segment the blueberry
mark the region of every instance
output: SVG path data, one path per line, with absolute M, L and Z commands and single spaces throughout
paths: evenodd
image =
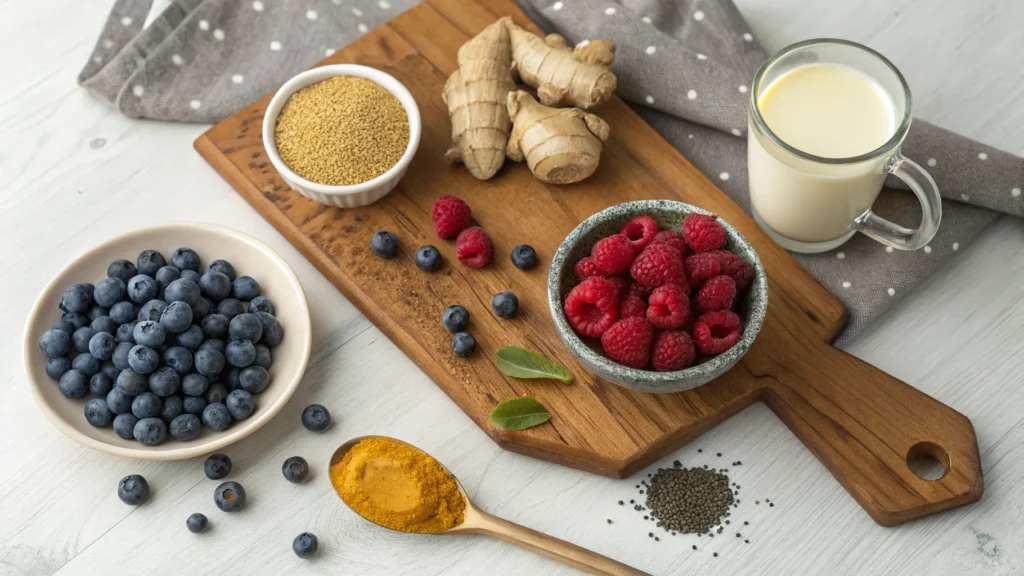
M 89 353 L 89 343 L 96 331 L 86 325 L 86 327 L 78 328 L 72 336 L 72 343 L 75 350 L 80 353 Z
M 374 234 L 371 239 L 370 246 L 371 252 L 376 256 L 387 259 L 393 258 L 397 255 L 398 247 L 398 240 L 394 234 L 385 230 L 381 230 Z
M 90 393 L 96 396 L 104 397 L 113 389 L 114 383 L 114 379 L 107 373 L 101 371 L 91 376 L 89 384 L 89 389 Z
M 163 397 L 171 396 L 177 392 L 180 386 L 180 377 L 177 371 L 173 368 L 169 366 L 164 366 L 153 372 L 149 377 L 149 387 L 151 392 L 158 396 Z
M 116 389 L 120 389 L 125 394 L 132 397 L 136 396 L 148 390 L 148 377 L 130 368 L 121 371 L 116 381 Z
M 99 372 L 101 364 L 99 359 L 90 354 L 78 354 L 72 361 L 72 370 L 76 370 L 80 372 L 88 378 Z
M 183 393 L 190 396 L 200 396 L 206 393 L 209 386 L 207 378 L 197 373 L 188 373 L 182 378 L 180 388 Z
M 159 292 L 159 288 L 156 282 L 151 276 L 140 274 L 132 278 L 127 285 L 127 295 L 130 300 L 138 304 L 143 304 L 155 298 Z
M 537 262 L 537 255 L 533 247 L 523 244 L 515 246 L 511 254 L 511 258 L 513 265 L 522 270 L 527 270 L 536 266 Z
M 193 533 L 196 534 L 203 532 L 207 528 L 208 522 L 207 517 L 201 513 L 194 513 L 189 516 L 186 521 L 186 525 L 188 530 Z M 192 438 L 179 438 L 182 440 L 189 440 L 195 437 L 193 435 Z M 174 436 L 173 431 L 173 425 L 172 428 L 172 437 Z M 198 428 L 196 428 L 196 432 L 198 432 Z
M 199 297 L 191 307 L 193 314 L 193 322 L 198 323 L 199 320 L 211 312 L 212 305 L 209 300 L 203 297 Z
M 222 273 L 214 271 L 208 271 L 200 277 L 198 284 L 202 295 L 213 301 L 219 301 L 229 296 L 232 290 L 232 280 Z
M 137 321 L 149 321 L 158 322 L 164 310 L 168 304 L 164 300 L 154 299 L 148 301 L 141 306 L 137 315 Z
M 227 396 L 230 391 L 224 383 L 220 382 L 214 382 L 209 385 L 204 397 L 208 404 L 214 404 L 218 403 L 223 404 Z
M 227 343 L 225 355 L 228 364 L 236 367 L 243 368 L 251 365 L 255 359 L 255 348 L 252 342 L 248 340 L 232 340 Z
M 239 510 L 245 505 L 246 497 L 245 490 L 239 483 L 232 481 L 228 481 L 217 486 L 215 490 L 214 499 L 216 506 L 221 510 L 227 512 L 231 512 Z
M 226 341 L 219 339 L 211 338 L 203 341 L 203 343 L 199 346 L 198 350 L 203 350 L 210 349 L 215 350 L 223 354 L 226 352 Z
M 126 504 L 131 505 L 139 505 L 149 496 L 149 487 L 145 478 L 137 474 L 132 474 L 121 479 L 118 485 L 117 493 L 119 498 Z
M 121 301 L 126 297 L 126 283 L 119 278 L 113 277 L 108 277 L 97 284 L 94 290 L 93 299 L 96 304 L 108 308 Z
M 211 263 L 207 268 L 207 272 L 218 272 L 227 276 L 230 280 L 234 280 L 236 277 L 236 273 L 232 264 L 225 260 L 219 259 Z
M 115 334 L 116 341 L 120 344 L 125 343 L 134 345 L 135 343 L 133 332 L 138 321 L 132 321 L 119 326 Z
M 163 399 L 163 403 L 161 411 L 159 415 L 160 419 L 169 424 L 176 418 L 184 413 L 182 397 L 174 395 Z
M 65 331 L 55 329 L 51 329 L 43 333 L 38 340 L 38 344 L 41 350 L 47 357 L 52 358 L 64 357 L 70 353 L 72 347 L 73 341 L 72 337 Z M 88 330 L 87 327 L 82 329 Z
M 46 372 L 49 377 L 55 380 L 59 380 L 62 375 L 71 369 L 72 361 L 66 357 L 56 357 L 48 359 L 46 366 Z
M 138 274 L 135 264 L 127 260 L 121 259 L 113 261 L 108 267 L 106 275 L 110 278 L 117 278 L 126 283 L 133 277 Z
M 125 412 L 116 415 L 113 420 L 113 428 L 115 433 L 121 438 L 127 440 L 134 440 L 134 428 L 139 419 L 129 412 Z
M 136 424 L 133 430 L 133 437 L 140 443 L 146 446 L 154 446 L 163 442 L 167 436 L 167 426 L 165 422 L 158 417 L 154 416 L 140 419 Z
M 263 391 L 267 387 L 269 380 L 269 375 L 266 369 L 259 366 L 252 365 L 242 369 L 239 375 L 239 383 L 244 390 L 252 394 L 257 394 Z
M 121 369 L 117 368 L 111 361 L 104 361 L 101 366 L 100 373 L 106 374 L 110 378 L 112 382 L 116 382 L 117 377 L 120 375 Z
M 172 438 L 179 441 L 189 441 L 197 437 L 201 429 L 201 422 L 198 416 L 188 413 L 183 413 L 174 417 L 169 424 L 169 433 Z
M 418 248 L 415 254 L 415 263 L 417 267 L 426 272 L 433 272 L 440 268 L 442 263 L 442 259 L 440 254 L 436 247 L 428 245 Z
M 104 427 L 111 423 L 113 416 L 105 401 L 100 399 L 92 399 L 86 402 L 84 409 L 85 417 L 88 423 L 96 427 Z
M 118 325 L 113 319 L 106 315 L 104 315 L 96 318 L 91 321 L 90 326 L 94 331 L 106 333 L 113 336 L 116 332 Z
M 73 284 L 65 290 L 59 307 L 63 312 L 78 313 L 86 313 L 92 305 L 93 301 L 93 289 L 91 284 Z
M 114 351 L 118 345 L 116 339 L 111 334 L 104 332 L 98 332 L 90 339 L 89 346 L 89 351 L 91 355 L 100 360 L 107 360 L 111 359 Z
M 135 309 L 132 303 L 128 301 L 123 301 L 115 304 L 110 308 L 109 317 L 113 322 L 119 326 L 133 321 L 136 317 Z
M 151 276 L 154 276 L 159 269 L 166 265 L 166 261 L 163 255 L 159 252 L 155 250 L 145 250 L 139 254 L 136 264 L 139 273 Z
M 231 391 L 238 389 L 243 389 L 240 382 L 240 377 L 241 369 L 234 367 L 228 367 L 225 381 L 228 388 Z
M 159 269 L 154 276 L 160 290 L 165 290 L 170 283 L 180 278 L 181 274 L 180 270 L 173 266 L 164 266 Z
M 207 338 L 224 339 L 228 336 L 230 321 L 226 315 L 215 313 L 205 316 L 200 322 L 200 326 L 204 334 Z
M 469 356 L 475 351 L 476 345 L 475 338 L 471 335 L 465 332 L 458 332 L 453 335 L 451 343 L 453 350 L 458 356 L 463 357 Z
M 129 365 L 131 369 L 140 374 L 148 375 L 155 371 L 159 365 L 160 359 L 160 355 L 153 349 L 144 345 L 135 345 L 129 353 Z
M 205 398 L 201 396 L 186 396 L 183 403 L 183 406 L 186 413 L 200 416 L 207 405 Z
M 327 408 L 319 404 L 311 404 L 304 409 L 301 416 L 302 424 L 308 431 L 321 432 L 325 430 L 330 426 L 331 420 L 331 415 Z
M 227 455 L 220 453 L 216 453 L 209 456 L 204 463 L 204 472 L 207 477 L 212 480 L 217 480 L 225 478 L 232 471 L 232 462 Z
M 248 276 L 240 276 L 231 281 L 231 296 L 236 299 L 243 301 L 250 301 L 260 295 L 261 291 L 261 286 L 256 280 Z
M 294 456 L 285 460 L 282 467 L 282 472 L 286 480 L 293 483 L 301 483 L 307 476 L 309 469 L 307 461 L 303 458 L 299 456 Z
M 229 335 L 232 340 L 243 340 L 255 343 L 259 341 L 262 335 L 263 330 L 261 321 L 255 314 L 245 313 L 236 316 L 229 321 Z
M 470 315 L 467 309 L 460 305 L 452 305 L 445 309 L 442 317 L 442 321 L 445 328 L 451 332 L 459 332 L 464 330 L 468 325 L 470 319 Z
M 198 271 L 201 263 L 199 255 L 192 249 L 186 247 L 182 247 L 175 250 L 172 254 L 170 260 L 171 264 L 181 270 L 187 270 Z
M 207 404 L 202 413 L 202 421 L 204 425 L 213 430 L 218 432 L 226 430 L 231 424 L 231 417 L 227 407 L 222 403 L 216 402 Z
M 90 323 L 94 321 L 98 318 L 109 315 L 109 309 L 98 305 L 93 305 L 86 313 L 87 318 L 89 319 Z
M 69 336 L 72 335 L 76 328 L 74 324 L 68 321 L 64 320 L 58 320 L 53 325 L 52 329 L 61 331 L 67 333 Z
M 227 317 L 229 320 L 234 317 L 245 312 L 244 308 L 240 300 L 233 298 L 226 298 L 217 303 L 216 308 L 216 313 Z
M 518 310 L 518 300 L 514 293 L 510 291 L 503 291 L 496 294 L 492 300 L 492 310 L 494 314 L 501 318 L 506 319 L 514 317 Z
M 168 331 L 174 333 L 181 333 L 188 329 L 192 324 L 192 311 L 189 305 L 181 301 L 172 301 L 164 310 L 161 315 L 160 324 Z
M 132 413 L 140 419 L 158 417 L 162 411 L 163 405 L 162 401 L 157 395 L 152 392 L 143 392 L 134 398 L 132 402 Z
M 225 367 L 225 355 L 214 349 L 198 350 L 194 357 L 194 363 L 196 371 L 205 376 L 210 377 L 218 375 Z
M 130 368 L 129 359 L 130 350 L 134 347 L 134 344 L 130 342 L 120 342 L 115 348 L 111 358 L 114 366 L 121 370 Z
M 273 315 L 275 310 L 273 303 L 267 297 L 260 295 L 250 301 L 248 309 L 249 313 L 264 312 Z
M 71 369 L 64 373 L 59 380 L 59 388 L 62 394 L 69 398 L 79 398 L 85 395 L 88 390 L 88 377 L 80 371 L 75 369 Z
M 72 323 L 73 330 L 88 326 L 91 321 L 84 313 L 73 313 L 70 312 L 62 314 L 61 321 Z
M 271 314 L 264 312 L 256 312 L 255 316 L 259 319 L 262 326 L 262 334 L 260 342 L 271 348 L 277 346 L 283 338 L 283 328 L 277 319 Z
M 253 412 L 255 408 L 254 403 L 253 396 L 248 392 L 243 389 L 238 389 L 230 392 L 227 396 L 225 404 L 233 420 L 238 421 L 248 418 Z
M 272 358 L 270 350 L 262 344 L 256 344 L 255 348 L 256 354 L 252 365 L 260 366 L 268 371 L 272 363 Z
M 295 537 L 292 547 L 295 554 L 300 558 L 306 559 L 315 555 L 318 550 L 318 540 L 316 536 L 308 532 L 304 532 Z
M 119 386 L 115 386 L 107 395 L 106 400 L 109 409 L 115 414 L 123 414 L 131 412 L 132 396 L 128 394 Z
M 190 306 L 196 302 L 200 296 L 200 290 L 198 285 L 191 280 L 184 278 L 180 278 L 169 284 L 165 292 L 165 299 L 170 303 L 180 301 Z
M 189 280 L 197 285 L 201 277 L 197 271 L 185 269 L 181 271 L 181 278 Z

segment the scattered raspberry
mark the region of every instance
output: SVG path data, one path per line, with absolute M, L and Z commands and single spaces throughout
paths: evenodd
M 693 332 L 694 341 L 702 354 L 707 356 L 720 354 L 733 346 L 739 339 L 743 330 L 740 319 L 735 313 L 726 310 L 713 311 L 699 317 L 694 321 Z
M 730 277 L 735 281 L 737 291 L 744 289 L 754 277 L 754 270 L 750 263 L 740 256 L 724 250 L 710 252 L 716 254 L 721 264 L 721 273 Z
M 649 361 L 653 331 L 652 324 L 641 318 L 629 318 L 617 322 L 604 332 L 601 338 L 602 345 L 608 358 L 622 365 L 634 368 L 642 369 L 646 367 Z
M 619 300 L 616 285 L 604 277 L 596 276 L 585 280 L 573 288 L 565 298 L 564 309 L 568 322 L 578 335 L 588 337 L 601 337 L 619 318 Z
M 682 259 L 679 251 L 664 243 L 657 243 L 649 246 L 633 261 L 630 271 L 633 278 L 642 285 L 653 288 L 660 286 L 666 283 L 673 283 L 685 287 L 686 281 Z
M 682 236 L 671 230 L 662 230 L 656 234 L 652 242 L 663 242 L 679 250 L 684 259 L 689 255 L 689 248 Z
M 453 196 L 445 195 L 436 200 L 432 209 L 431 216 L 437 236 L 444 239 L 455 237 L 469 226 L 471 217 L 471 211 L 468 205 L 462 200 Z
M 684 369 L 692 365 L 696 355 L 693 338 L 685 332 L 672 330 L 660 333 L 654 339 L 651 356 L 652 364 L 656 371 L 674 371 Z
M 684 265 L 686 279 L 690 286 L 695 287 L 700 286 L 703 282 L 712 277 L 722 273 L 722 259 L 718 252 L 706 252 L 692 255 L 685 260 Z
M 648 306 L 643 300 L 635 296 L 627 296 L 620 302 L 619 315 L 620 319 L 633 318 L 645 318 Z
M 628 295 L 637 297 L 646 302 L 650 295 L 653 289 L 643 285 L 635 281 L 633 281 L 629 288 Z
M 480 226 L 464 229 L 457 237 L 457 257 L 463 264 L 475 268 L 481 267 L 490 262 L 494 254 L 494 246 L 486 232 Z
M 628 271 L 635 255 L 630 240 L 621 234 L 617 234 L 602 239 L 597 242 L 592 250 L 591 256 L 595 263 L 599 273 L 606 276 L 612 276 L 624 273 Z
M 648 300 L 648 307 L 646 311 L 646 318 L 654 327 L 664 330 L 668 330 L 678 328 L 684 324 L 688 318 L 690 309 L 690 302 L 687 292 L 675 284 L 666 284 L 654 289 Z
M 634 253 L 639 253 L 653 241 L 658 231 L 658 226 L 654 219 L 647 215 L 638 215 L 625 224 L 620 233 L 629 239 L 633 246 Z
M 727 310 L 731 309 L 737 292 L 736 283 L 731 277 L 724 275 L 718 275 L 707 280 L 699 290 L 696 296 L 697 307 L 704 312 L 709 312 L 719 310 Z
M 592 258 L 588 256 L 581 259 L 574 265 L 574 272 L 577 283 L 581 282 L 587 278 L 599 275 L 597 269 L 596 264 Z
M 629 280 L 621 276 L 613 276 L 609 277 L 605 277 L 616 287 L 617 297 L 620 300 L 628 294 L 628 289 L 630 284 Z
M 721 249 L 725 244 L 725 235 L 724 228 L 717 220 L 717 216 L 691 213 L 684 220 L 682 230 L 683 237 L 693 251 L 698 253 Z

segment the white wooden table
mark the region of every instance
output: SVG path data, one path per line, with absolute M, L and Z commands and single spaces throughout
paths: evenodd
M 732 474 L 742 487 L 745 546 L 734 537 L 649 539 L 641 518 L 615 501 L 634 497 L 633 481 L 615 481 L 504 452 L 479 431 L 434 384 L 220 179 L 190 147 L 205 127 L 127 120 L 74 84 L 111 2 L 0 0 L 0 191 L 0 495 L 0 575 L 89 574 L 569 574 L 569 570 L 529 553 L 480 537 L 405 536 L 369 526 L 337 502 L 326 477 L 325 462 L 340 441 L 364 433 L 386 433 L 414 442 L 448 464 L 483 508 L 658 574 L 1024 574 L 1024 272 L 1024 221 L 1003 219 L 848 349 L 970 416 L 977 430 L 986 479 L 985 497 L 974 505 L 895 528 L 876 526 L 794 436 L 764 406 L 751 407 L 665 460 L 715 464 L 714 451 L 745 463 Z M 315 308 L 313 358 L 300 391 L 277 419 L 228 451 L 251 502 L 245 511 L 230 517 L 213 508 L 213 482 L 203 477 L 200 460 L 165 463 L 131 462 L 88 451 L 59 434 L 33 405 L 20 364 L 21 328 L 36 293 L 61 266 L 91 245 L 132 227 L 173 219 L 221 222 L 263 238 L 293 263 Z M 876 0 L 840 3 L 829 0 L 740 0 L 740 8 L 769 50 L 806 37 L 839 36 L 868 43 L 896 61 L 911 82 L 920 116 L 1010 151 L 1024 151 L 1023 4 L 1016 0 Z M 118 479 L 128 473 L 143 473 L 153 489 L 152 500 L 137 509 L 123 505 L 114 493 Z M 314 400 L 330 407 L 338 425 L 316 437 L 299 426 L 300 410 Z M 313 464 L 313 481 L 296 486 L 281 479 L 280 464 L 290 455 L 302 455 Z M 289 549 L 293 536 L 307 530 L 319 535 L 322 551 L 315 561 L 299 561 Z M 184 519 L 195 510 L 209 514 L 213 530 L 198 536 L 186 532 Z M 751 503 L 766 496 L 779 504 L 771 509 Z

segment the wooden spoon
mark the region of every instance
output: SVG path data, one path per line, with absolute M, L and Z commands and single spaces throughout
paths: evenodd
M 474 505 L 468 497 L 460 482 L 452 475 L 457 487 L 465 502 L 465 510 L 463 522 L 439 534 L 451 535 L 468 534 L 481 534 L 495 538 L 537 553 L 556 561 L 595 575 L 616 575 L 649 576 L 648 574 L 586 549 L 542 533 L 488 514 Z M 334 453 L 330 461 L 331 468 L 341 462 L 346 453 L 357 443 L 362 440 L 379 436 L 362 436 L 350 440 L 341 445 Z M 412 448 L 421 452 L 417 447 L 407 444 Z

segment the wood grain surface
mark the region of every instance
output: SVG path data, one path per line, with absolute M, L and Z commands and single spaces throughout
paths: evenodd
M 536 181 L 523 166 L 508 165 L 495 179 L 482 183 L 442 160 L 451 129 L 440 94 L 445 77 L 454 70 L 456 49 L 469 37 L 501 15 L 509 14 L 522 24 L 532 26 L 510 1 L 430 0 L 411 9 L 321 63 L 355 62 L 381 67 L 404 83 L 416 98 L 423 117 L 423 136 L 419 151 L 402 183 L 393 193 L 373 206 L 345 211 L 317 204 L 288 189 L 264 156 L 259 127 L 269 95 L 209 130 L 194 145 L 222 176 L 427 373 L 485 432 L 506 449 L 604 475 L 627 477 L 754 402 L 765 401 L 877 522 L 888 526 L 979 499 L 983 487 L 975 431 L 967 418 L 902 382 L 830 346 L 846 317 L 841 305 L 756 227 L 755 223 L 617 98 L 595 111 L 613 127 L 599 170 L 592 179 L 573 187 L 552 187 Z M 511 266 L 507 254 L 514 244 L 528 242 L 548 261 L 561 240 L 581 220 L 609 205 L 641 198 L 674 198 L 712 210 L 743 232 L 758 250 L 770 280 L 770 309 L 759 338 L 739 366 L 711 384 L 682 394 L 652 395 L 633 392 L 594 378 L 561 346 L 547 312 L 544 266 L 526 273 Z M 458 194 L 470 203 L 476 221 L 487 229 L 499 249 L 494 264 L 481 271 L 466 269 L 456 262 L 453 244 L 434 238 L 429 217 L 430 205 L 441 194 Z M 578 379 L 572 386 L 505 378 L 493 365 L 493 350 L 508 343 L 531 348 L 568 366 Z M 486 418 L 498 401 L 526 394 L 540 400 L 553 414 L 552 423 L 522 432 L 499 431 Z M 439 318 L 445 306 L 463 303 L 472 313 L 471 331 L 478 340 L 478 352 L 468 360 L 455 357 Z M 370 255 L 367 239 L 379 228 L 395 231 L 402 246 L 399 258 L 387 262 Z M 948 472 L 940 480 L 928 481 L 917 477 L 905 464 L 909 455 L 924 451 L 944 464 Z M 436 244 L 448 263 L 438 274 L 422 274 L 412 265 L 412 253 L 421 244 Z M 489 311 L 490 296 L 503 289 L 513 289 L 522 304 L 518 319 L 499 321 Z

